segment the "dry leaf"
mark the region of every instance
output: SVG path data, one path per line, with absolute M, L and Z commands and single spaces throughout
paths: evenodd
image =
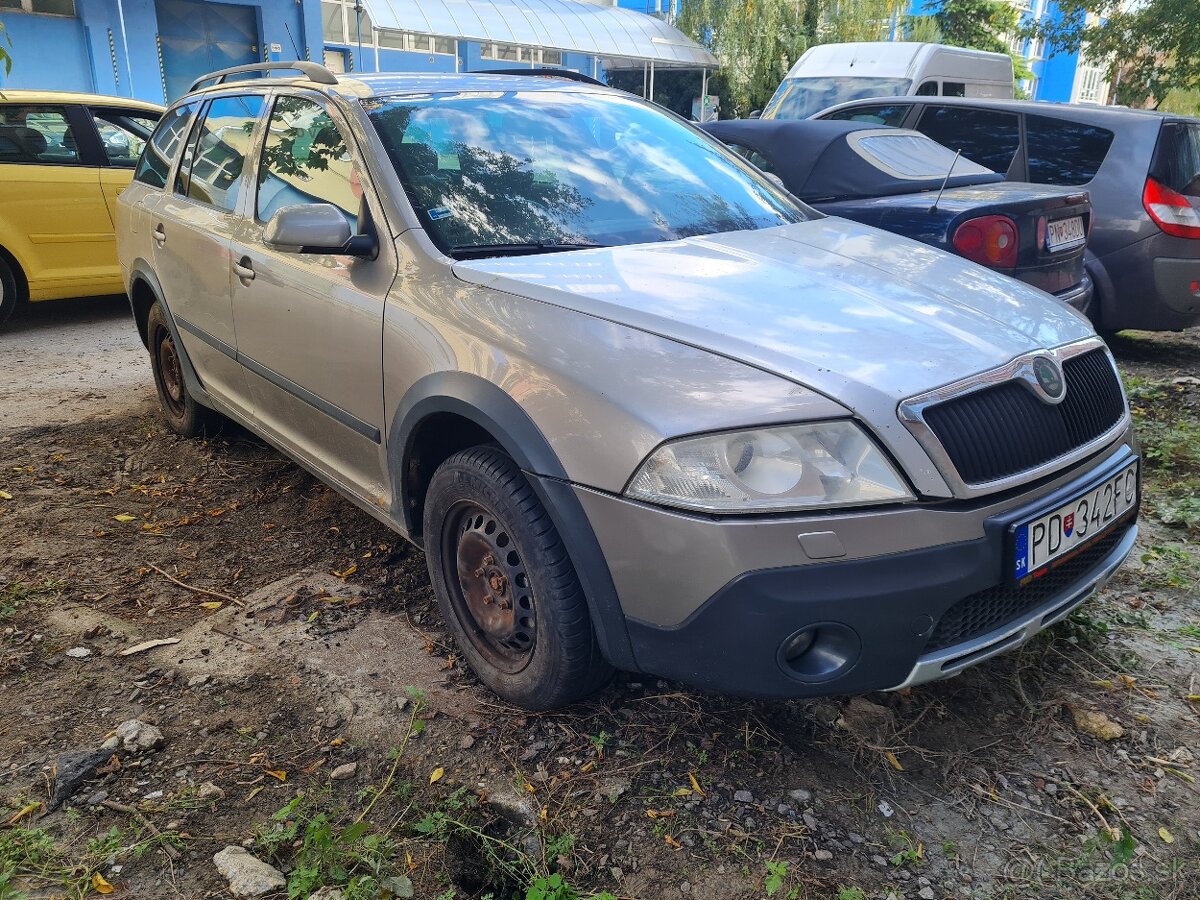
M 274 778 L 281 782 L 286 782 L 287 778 L 287 773 L 283 770 L 265 770 L 265 774 Z
M 32 813 L 43 805 L 40 801 L 36 801 L 27 805 L 15 813 L 6 820 L 5 825 L 9 826 L 13 825 Z
M 7 500 L 12 500 L 13 496 L 9 493 L 0 489 L 0 499 Z
M 697 794 L 703 797 L 705 793 L 700 786 L 696 777 L 693 772 L 689 772 L 689 779 L 693 791 Z
M 224 603 L 220 601 L 207 601 L 200 604 L 200 605 L 207 610 L 214 611 L 221 609 Z
M 417 866 L 410 852 L 406 849 L 405 854 L 406 865 L 410 872 L 411 871 L 415 870 Z
M 1174 838 L 1170 831 L 1165 827 L 1159 827 L 1158 832 L 1159 836 L 1165 843 L 1170 844 L 1174 843 Z
M 103 876 L 99 873 L 94 873 L 91 880 L 92 886 L 97 893 L 104 894 L 110 894 L 114 892 L 113 886 L 105 880 Z
M 539 813 L 539 819 L 543 822 L 548 821 L 548 806 L 543 806 Z
M 172 638 L 168 639 L 159 639 L 146 641 L 128 648 L 119 652 L 119 656 L 129 656 L 150 650 L 158 647 L 172 645 L 180 643 L 180 638 Z
M 434 783 L 441 779 L 444 775 L 445 771 L 443 767 L 436 767 L 430 775 L 429 782 L 430 784 Z
M 595 761 L 589 761 L 580 768 L 580 772 L 585 774 L 591 771 L 595 768 Z
M 246 798 L 247 802 L 251 800 L 264 789 L 265 786 L 259 785 L 250 792 Z
M 887 751 L 883 754 L 885 759 L 891 767 L 897 771 L 904 771 L 904 768 L 895 754 L 891 751 Z
M 693 792 L 692 788 L 681 787 L 673 792 L 672 796 L 677 797 L 685 797 L 690 796 Z
M 330 746 L 337 747 L 342 746 L 345 742 L 345 738 L 341 737 L 337 737 L 330 742 Z
M 113 519 L 119 522 L 130 522 L 134 521 L 136 517 L 132 515 L 128 514 L 119 514 L 114 516 L 113 515 Z
M 648 817 L 652 819 L 673 817 L 676 813 L 672 810 L 661 810 L 649 809 L 646 811 Z
M 352 564 L 343 571 L 334 571 L 333 574 L 340 578 L 346 578 L 356 573 L 358 570 L 357 564 Z
M 663 835 L 665 844 L 677 850 L 682 849 L 682 844 L 669 834 Z

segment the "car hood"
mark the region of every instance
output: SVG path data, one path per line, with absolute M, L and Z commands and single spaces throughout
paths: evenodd
M 765 230 L 732 232 L 665 243 L 456 262 L 453 272 L 462 280 L 603 318 L 726 356 L 800 383 L 833 398 L 878 426 L 885 407 L 894 422 L 897 401 L 998 366 L 1025 352 L 1075 341 L 1094 334 L 1087 321 L 1043 292 L 931 247 L 844 219 L 827 217 Z

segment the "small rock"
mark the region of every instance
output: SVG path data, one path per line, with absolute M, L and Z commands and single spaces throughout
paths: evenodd
M 309 900 L 344 900 L 344 892 L 339 888 L 327 886 L 322 888 L 310 895 Z
M 936 900 L 936 896 L 932 887 L 927 886 L 921 888 L 918 892 L 918 897 L 922 900 Z
M 735 802 L 742 803 L 753 803 L 753 797 L 751 792 L 746 790 L 739 790 L 734 793 L 733 798 Z
M 205 673 L 201 673 L 190 678 L 187 682 L 187 687 L 193 689 L 200 688 L 210 684 L 212 680 L 212 675 Z
M 116 730 L 116 738 L 120 741 L 126 752 L 135 753 L 156 749 L 165 742 L 165 738 L 161 730 L 155 726 L 133 719 L 121 723 Z
M 1044 792 L 1052 796 L 1057 794 L 1058 790 L 1058 784 L 1051 782 L 1046 784 L 1044 788 Z
M 55 782 L 53 795 L 48 807 L 49 811 L 56 809 L 76 792 L 86 780 L 94 776 L 96 768 L 103 764 L 109 757 L 109 753 L 103 749 L 99 750 L 66 753 L 59 756 L 55 762 Z
M 885 818 L 889 818 L 894 814 L 894 810 L 886 800 L 881 800 L 877 805 L 877 807 L 880 812 Z
M 684 881 L 679 885 L 679 889 L 682 894 L 690 894 L 691 890 L 691 885 L 688 881 Z
M 830 861 L 833 857 L 833 853 L 826 849 L 817 849 L 814 853 L 815 859 L 819 861 Z
M 241 847 L 231 845 L 214 855 L 213 860 L 220 874 L 227 880 L 230 892 L 236 897 L 257 897 L 286 887 L 288 881 L 280 871 L 253 856 Z
M 118 749 L 120 745 L 120 739 L 115 736 L 106 739 L 101 745 L 100 749 L 111 751 Z
M 86 805 L 93 807 L 101 805 L 109 796 L 107 791 L 103 790 L 99 790 L 88 797 L 86 801 Z
M 810 801 L 812 797 L 812 795 L 810 791 L 803 789 L 796 789 L 789 792 L 789 798 L 798 803 L 806 803 Z
M 475 738 L 469 734 L 465 734 L 460 740 L 458 746 L 462 750 L 469 750 L 475 745 Z
M 68 649 L 65 653 L 66 656 L 76 659 L 83 659 L 92 655 L 92 650 L 86 647 L 79 646 Z
M 199 800 L 206 801 L 212 801 L 222 799 L 226 796 L 223 789 L 211 782 L 204 782 L 198 787 L 196 795 Z
M 151 800 L 160 799 L 164 796 L 164 792 L 161 790 L 157 790 L 148 793 L 144 795 L 143 800 Z
M 810 812 L 806 810 L 802 815 L 802 818 L 806 826 L 810 832 L 815 832 L 819 830 L 819 824 L 814 815 Z
M 1124 728 L 1100 712 L 1071 707 L 1070 709 L 1077 729 L 1105 741 L 1111 741 L 1121 738 L 1125 733 Z
M 886 744 L 888 738 L 894 731 L 894 715 L 890 709 L 870 701 L 864 697 L 856 696 L 844 707 L 836 723 L 840 727 L 861 739 L 876 744 Z
M 334 769 L 331 774 L 331 780 L 336 781 L 348 780 L 355 777 L 357 773 L 357 763 L 351 762 L 339 766 Z

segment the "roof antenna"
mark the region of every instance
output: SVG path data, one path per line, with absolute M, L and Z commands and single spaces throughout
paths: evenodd
M 301 58 L 298 47 L 292 34 L 289 26 L 287 22 L 284 22 L 284 26 L 295 53 L 295 57 L 298 61 Z
M 960 148 L 956 153 L 954 158 L 940 188 L 934 203 L 930 208 L 929 213 L 937 212 L 937 207 L 939 202 L 951 176 L 956 163 L 962 152 Z

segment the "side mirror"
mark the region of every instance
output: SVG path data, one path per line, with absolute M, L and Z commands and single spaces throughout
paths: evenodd
M 748 119 L 757 119 L 761 118 L 762 110 L 758 109 L 759 110 L 754 110 L 749 113 Z
M 363 256 L 374 256 L 377 250 L 376 239 L 370 235 L 352 235 L 349 223 L 343 213 L 331 204 L 301 204 L 282 207 L 274 213 L 264 229 L 263 242 L 277 250 L 300 253 Z

